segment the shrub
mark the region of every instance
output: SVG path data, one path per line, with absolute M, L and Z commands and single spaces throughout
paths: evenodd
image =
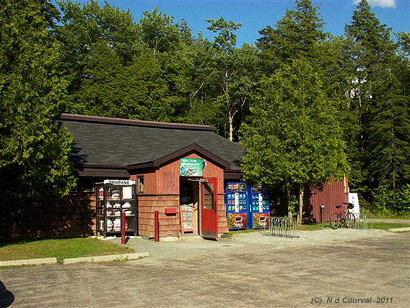
M 373 201 L 371 205 L 371 211 L 377 214 L 385 215 L 398 214 L 410 214 L 410 184 L 407 184 L 400 189 L 394 192 L 386 186 L 382 186 L 372 191 L 372 195 Z

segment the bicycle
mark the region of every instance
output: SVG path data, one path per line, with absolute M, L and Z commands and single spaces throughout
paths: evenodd
M 354 205 L 348 202 L 343 204 L 347 204 L 347 208 L 342 211 L 342 209 L 341 211 L 342 205 L 337 205 L 336 208 L 340 210 L 332 215 L 330 221 L 330 227 L 333 229 L 337 229 L 343 225 L 344 227 L 349 228 L 353 228 L 355 224 L 355 219 L 356 221 L 355 215 L 349 211 L 349 210 L 353 209 Z

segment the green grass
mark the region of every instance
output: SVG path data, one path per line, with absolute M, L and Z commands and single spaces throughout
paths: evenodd
M 365 210 L 364 209 L 362 214 L 366 214 L 369 216 L 367 216 L 368 218 L 383 219 L 410 219 L 410 214 L 396 214 L 392 213 L 388 214 L 377 213 L 377 214 L 372 213 Z
M 390 229 L 395 228 L 399 228 L 410 227 L 410 224 L 400 223 L 395 223 L 377 222 L 368 222 L 367 225 L 368 229 L 372 228 L 373 229 L 387 230 Z M 361 222 L 360 225 L 361 229 L 363 226 L 363 222 Z
M 91 238 L 71 238 L 69 239 L 53 239 L 11 242 L 0 243 L 0 261 L 10 260 L 27 259 L 40 258 L 55 257 L 59 261 L 65 258 L 70 258 L 92 256 L 113 254 L 133 252 L 133 249 L 125 246 L 120 246 L 109 242 L 105 242 Z
M 248 233 L 253 232 L 257 232 L 262 230 L 264 229 L 241 229 L 239 230 L 231 230 L 227 233 L 222 235 L 222 238 L 226 238 L 231 239 L 235 234 Z
M 303 224 L 299 226 L 296 226 L 297 231 L 298 230 L 307 231 L 314 231 L 321 230 L 329 226 L 329 224 L 327 223 L 306 223 L 308 224 Z

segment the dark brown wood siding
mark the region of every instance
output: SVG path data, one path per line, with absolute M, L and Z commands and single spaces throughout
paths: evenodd
M 73 194 L 62 200 L 58 201 L 14 201 L 2 202 L 0 205 L 0 240 L 5 240 L 52 238 L 76 237 L 92 235 L 95 230 L 95 195 L 83 193 L 81 194 Z

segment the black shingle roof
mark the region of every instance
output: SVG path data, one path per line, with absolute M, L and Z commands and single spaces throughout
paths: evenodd
M 191 145 L 196 144 L 220 158 L 231 164 L 231 169 L 239 169 L 240 160 L 244 153 L 243 148 L 237 143 L 232 142 L 214 133 L 211 127 L 206 126 L 140 121 L 136 121 L 64 114 L 60 117 L 62 123 L 75 137 L 73 159 L 83 164 L 98 165 L 107 165 L 126 166 L 146 163 L 154 161 Z

